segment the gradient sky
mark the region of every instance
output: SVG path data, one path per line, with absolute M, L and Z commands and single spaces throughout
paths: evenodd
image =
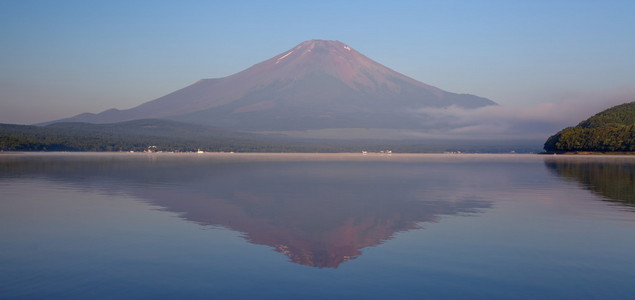
M 452 92 L 473 94 L 491 99 L 506 107 L 551 107 L 555 103 L 592 103 L 599 108 L 617 102 L 635 101 L 635 1 L 364 1 L 56 1 L 4 0 L 0 3 L 0 123 L 28 124 L 68 117 L 85 112 L 97 113 L 110 108 L 127 109 L 184 87 L 200 79 L 228 76 L 285 51 L 306 40 L 313 39 L 339 40 L 377 61 L 407 76 Z

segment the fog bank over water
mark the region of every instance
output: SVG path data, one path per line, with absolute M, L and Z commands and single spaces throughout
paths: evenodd
M 490 139 L 521 138 L 531 139 L 546 138 L 564 128 L 576 125 L 583 120 L 601 111 L 616 105 L 628 102 L 635 101 L 635 90 L 626 90 L 602 94 L 569 94 L 560 102 L 546 102 L 524 107 L 518 106 L 491 106 L 474 109 L 466 109 L 454 106 L 447 108 L 427 108 L 417 111 L 427 119 L 428 124 L 438 124 L 437 126 L 448 126 L 449 130 L 434 130 L 419 132 L 413 131 L 409 133 L 414 137 L 418 136 L 424 138 L 446 138 L 469 139 L 481 138 Z
M 341 139 L 378 139 L 401 140 L 433 139 L 444 140 L 532 140 L 542 143 L 550 136 L 567 127 L 574 126 L 580 122 L 604 110 L 619 104 L 635 101 L 635 89 L 624 89 L 619 91 L 588 94 L 580 94 L 570 93 L 563 96 L 561 101 L 547 102 L 524 106 L 512 106 L 506 105 L 490 106 L 473 109 L 468 109 L 455 106 L 444 108 L 425 108 L 415 111 L 421 118 L 424 129 L 391 129 L 369 128 L 335 128 L 315 130 L 281 131 L 268 132 L 266 133 L 283 134 L 294 137 Z

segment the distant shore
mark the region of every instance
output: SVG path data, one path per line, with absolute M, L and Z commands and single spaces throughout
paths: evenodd
M 547 152 L 541 153 L 539 154 L 548 155 L 635 155 L 635 152 L 601 152 L 581 151 L 576 151 L 574 152 Z

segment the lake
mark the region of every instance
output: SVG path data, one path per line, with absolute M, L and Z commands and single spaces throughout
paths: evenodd
M 587 298 L 608 299 L 631 298 L 635 292 L 635 156 L 578 156 L 423 154 L 255 154 L 30 153 L 0 155 L 0 298 L 14 299 L 120 298 L 395 299 L 574 299 Z

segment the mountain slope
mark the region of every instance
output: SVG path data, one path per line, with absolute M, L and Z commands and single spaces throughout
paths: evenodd
M 208 137 L 255 137 L 254 134 L 232 131 L 220 128 L 196 124 L 184 123 L 170 120 L 152 119 L 141 119 L 137 120 L 116 123 L 98 124 L 71 122 L 57 123 L 46 126 L 44 128 L 67 131 L 76 134 L 104 134 L 134 136 L 155 137 L 173 137 L 202 139 Z
M 564 129 L 552 136 L 545 142 L 544 149 L 551 152 L 589 151 L 596 152 L 626 152 L 635 151 L 635 102 L 631 102 L 612 107 L 597 114 L 581 122 L 575 127 L 571 127 Z
M 243 130 L 292 130 L 334 128 L 420 128 L 423 123 L 417 111 L 426 107 L 445 107 L 454 105 L 469 108 L 495 105 L 494 101 L 471 95 L 450 93 L 415 80 L 392 70 L 372 60 L 343 43 L 336 41 L 313 40 L 304 42 L 291 49 L 236 74 L 222 78 L 204 79 L 177 91 L 127 110 L 110 109 L 99 114 L 83 114 L 61 121 L 77 121 L 99 123 L 108 123 L 147 118 L 162 118 Z

